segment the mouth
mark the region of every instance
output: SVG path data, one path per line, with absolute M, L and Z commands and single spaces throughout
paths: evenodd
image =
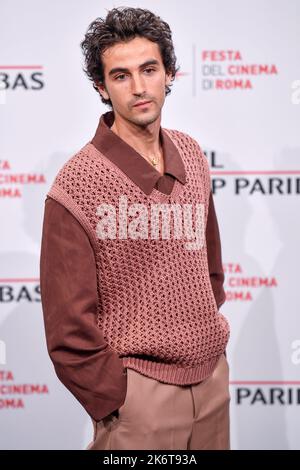
M 152 103 L 152 101 L 142 101 L 144 102 L 140 102 L 133 106 L 136 107 L 140 107 L 148 105 Z

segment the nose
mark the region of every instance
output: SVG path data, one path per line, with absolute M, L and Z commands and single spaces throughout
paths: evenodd
M 142 95 L 145 91 L 145 87 L 143 77 L 139 74 L 135 74 L 137 75 L 133 75 L 132 80 L 132 93 L 135 95 Z

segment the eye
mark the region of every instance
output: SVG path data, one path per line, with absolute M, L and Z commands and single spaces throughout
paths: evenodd
M 126 76 L 126 74 L 122 73 L 124 74 L 121 74 L 116 77 L 115 76 L 115 80 L 119 81 L 123 81 L 123 78 L 121 78 Z M 155 69 L 151 67 L 149 67 L 144 70 L 144 71 L 148 72 L 146 73 L 147 75 L 150 74 L 150 73 L 155 71 Z
M 115 80 L 117 80 L 121 77 L 125 77 L 125 74 L 122 74 L 120 75 L 116 77 L 115 76 Z M 121 79 L 121 81 L 122 81 L 122 80 Z
M 153 68 L 148 68 L 144 70 L 146 71 L 150 71 L 151 72 L 156 70 Z

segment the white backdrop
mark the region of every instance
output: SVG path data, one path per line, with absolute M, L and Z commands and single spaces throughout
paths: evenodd
M 198 140 L 210 162 L 215 202 L 221 233 L 227 300 L 221 309 L 231 323 L 231 336 L 228 351 L 231 385 L 231 428 L 233 449 L 300 449 L 300 362 L 299 275 L 300 111 L 300 0 L 195 0 L 127 1 L 123 3 L 104 1 L 55 0 L 50 2 L 34 0 L 1 0 L 0 39 L 0 112 L 1 120 L 0 165 L 1 256 L 0 271 L 0 449 L 84 449 L 92 437 L 92 424 L 81 406 L 57 379 L 46 350 L 39 289 L 39 259 L 44 199 L 57 171 L 67 159 L 93 137 L 100 115 L 107 110 L 82 71 L 83 59 L 79 45 L 91 21 L 106 14 L 110 8 L 123 5 L 149 8 L 170 23 L 180 70 L 163 108 L 162 127 L 183 130 Z

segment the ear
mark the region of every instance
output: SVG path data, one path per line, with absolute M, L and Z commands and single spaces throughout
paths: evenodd
M 171 74 L 166 74 L 165 82 L 166 86 L 169 86 L 170 85 L 172 80 L 171 81 L 172 77 L 172 74 L 170 73 Z
M 109 100 L 110 98 L 107 92 L 104 84 L 102 83 L 97 83 L 96 85 L 99 92 L 104 99 Z

